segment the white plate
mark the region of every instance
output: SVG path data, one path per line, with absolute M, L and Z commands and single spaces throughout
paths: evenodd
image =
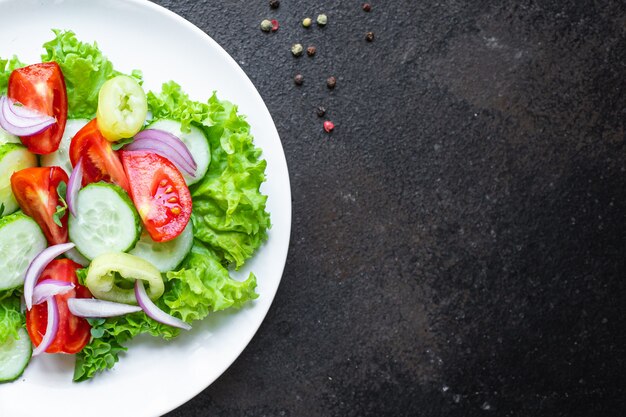
M 51 28 L 72 29 L 82 41 L 95 41 L 119 70 L 127 72 L 135 68 L 143 70 L 146 89 L 158 89 L 163 81 L 176 80 L 193 99 L 207 100 L 215 89 L 220 98 L 235 102 L 251 124 L 256 144 L 261 147 L 267 163 L 267 181 L 261 190 L 268 195 L 268 210 L 271 214 L 272 224 L 268 241 L 237 276 L 242 277 L 253 271 L 258 277 L 259 299 L 238 311 L 213 315 L 194 327 L 192 331 L 168 343 L 145 337 L 135 340 L 113 370 L 100 375 L 90 382 L 72 383 L 73 356 L 44 355 L 33 360 L 22 377 L 12 383 L 0 384 L 0 416 L 7 417 L 54 415 L 65 416 L 156 416 L 166 413 L 192 398 L 219 377 L 239 355 L 252 338 L 268 311 L 280 281 L 287 254 L 291 221 L 291 201 L 288 171 L 280 140 L 267 108 L 251 82 L 231 57 L 207 35 L 186 20 L 161 7 L 145 1 L 97 0 L 0 0 L 0 57 L 18 55 L 23 62 L 34 63 L 40 60 L 42 43 L 53 38 Z

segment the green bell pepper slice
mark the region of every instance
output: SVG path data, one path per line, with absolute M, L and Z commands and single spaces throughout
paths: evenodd
M 92 260 L 85 281 L 86 286 L 95 297 L 103 300 L 136 305 L 137 302 L 134 291 L 135 280 L 142 280 L 146 287 L 146 291 L 150 299 L 154 301 L 164 293 L 164 285 L 162 277 L 158 269 L 149 262 L 136 256 L 121 252 L 119 253 L 108 253 L 100 255 Z

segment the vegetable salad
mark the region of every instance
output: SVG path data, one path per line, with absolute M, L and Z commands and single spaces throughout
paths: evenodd
M 266 162 L 254 145 L 249 125 L 233 103 L 219 99 L 215 93 L 205 102 L 192 101 L 175 81 L 164 82 L 161 91 L 144 91 L 141 71 L 124 74 L 119 72 L 96 45 L 79 41 L 72 31 L 53 30 L 55 38 L 44 44 L 41 62 L 28 65 L 16 58 L 0 59 L 0 269 L 0 382 L 18 379 L 31 360 L 43 353 L 76 354 L 74 381 L 84 381 L 114 366 L 130 339 L 142 333 L 165 339 L 172 339 L 212 312 L 239 307 L 256 298 L 256 278 L 252 272 L 244 282 L 230 277 L 230 269 L 239 269 L 266 240 L 270 219 L 260 186 L 265 179 Z

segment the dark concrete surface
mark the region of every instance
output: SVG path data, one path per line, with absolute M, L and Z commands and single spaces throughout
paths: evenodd
M 214 38 L 239 62 L 261 93 L 277 125 L 289 164 L 293 197 L 293 236 L 282 284 L 264 324 L 243 354 L 215 384 L 167 416 L 626 416 L 626 150 L 624 145 L 626 117 L 626 3 L 620 0 L 438 0 L 372 0 L 372 12 L 362 12 L 360 1 L 282 0 L 279 10 L 271 10 L 265 0 L 163 1 L 157 2 L 182 15 Z M 295 41 L 317 45 L 317 56 L 294 59 L 288 50 Z M 301 29 L 299 20 L 324 12 L 330 17 L 326 28 Z M 313 109 L 323 104 L 337 128 L 328 136 Z M 276 34 L 263 34 L 257 27 L 265 17 L 277 18 L 282 26 Z M 328 91 L 324 82 L 330 74 L 338 78 L 336 90 Z M 291 78 L 299 71 L 305 76 L 304 86 L 295 87 Z M 363 40 L 369 30 L 376 32 L 373 44 Z

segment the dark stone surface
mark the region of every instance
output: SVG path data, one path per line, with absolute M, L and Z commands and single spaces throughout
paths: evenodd
M 293 198 L 293 232 L 285 273 L 272 309 L 249 347 L 217 382 L 168 417 L 209 416 L 615 416 L 626 414 L 626 150 L 624 145 L 626 116 L 626 4 L 620 0 L 508 0 L 372 1 L 372 12 L 362 12 L 360 1 L 283 1 L 278 10 L 271 10 L 265 0 L 164 1 L 158 2 L 188 19 L 213 37 L 238 61 L 262 94 L 278 127 L 290 169 Z M 327 28 L 300 28 L 300 19 L 324 12 L 330 17 Z M 324 104 L 337 129 L 330 135 L 324 133 L 314 107 Z M 292 58 L 289 48 L 295 42 L 318 47 L 315 57 Z M 258 30 L 261 19 L 278 18 L 282 28 L 268 35 Z M 304 86 L 295 87 L 292 79 L 297 72 L 304 74 Z M 332 74 L 339 80 L 331 92 L 324 82 Z M 375 31 L 375 42 L 366 43 L 365 32 Z

